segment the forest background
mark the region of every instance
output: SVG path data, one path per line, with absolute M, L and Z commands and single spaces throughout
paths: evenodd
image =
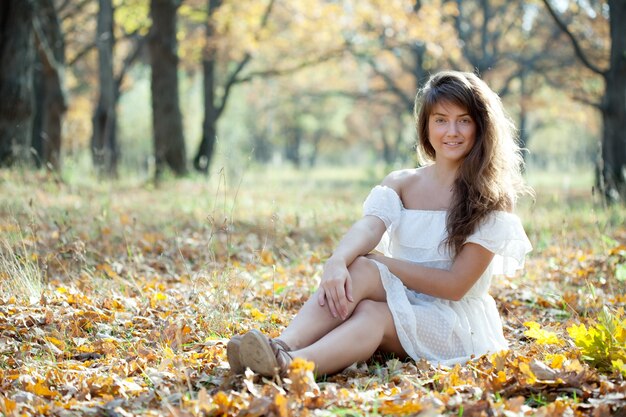
M 109 414 L 235 415 L 344 414 L 560 415 L 564 413 L 595 415 L 625 412 L 626 328 L 624 285 L 626 278 L 626 3 L 620 0 L 448 0 L 292 0 L 4 0 L 0 9 L 0 290 L 0 413 L 60 415 Z M 512 349 L 451 370 L 378 358 L 327 380 L 314 382 L 308 364 L 299 364 L 287 380 L 264 381 L 255 376 L 231 377 L 224 361 L 224 340 L 255 326 L 275 335 L 313 290 L 325 257 L 354 218 L 369 188 L 392 169 L 416 166 L 413 99 L 430 74 L 442 69 L 474 70 L 498 92 L 517 127 L 526 162 L 526 178 L 537 194 L 520 202 L 519 211 L 535 249 L 522 276 L 493 284 Z

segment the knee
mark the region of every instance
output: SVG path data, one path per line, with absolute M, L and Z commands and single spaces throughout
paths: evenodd
M 392 314 L 388 307 L 386 302 L 382 302 L 371 300 L 362 300 L 355 309 L 354 316 L 359 318 L 370 325 L 368 327 L 370 332 L 381 331 L 382 343 L 387 340 L 397 340 L 397 335 Z
M 353 315 L 364 318 L 370 319 L 378 316 L 379 306 L 380 302 L 375 301 L 366 299 L 359 302 L 355 309 Z

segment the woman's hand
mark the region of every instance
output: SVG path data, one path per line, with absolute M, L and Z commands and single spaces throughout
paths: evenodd
M 340 259 L 331 257 L 327 261 L 324 266 L 323 273 L 318 291 L 318 301 L 320 306 L 327 305 L 333 317 L 339 317 L 343 320 L 347 319 L 348 311 L 348 302 L 353 302 L 352 293 L 352 279 L 348 270 L 346 263 Z

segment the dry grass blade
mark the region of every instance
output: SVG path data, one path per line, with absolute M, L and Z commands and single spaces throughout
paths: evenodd
M 10 296 L 32 298 L 40 296 L 44 287 L 42 273 L 37 261 L 37 255 L 27 250 L 26 244 L 23 239 L 18 243 L 17 247 L 13 247 L 7 239 L 2 238 L 0 241 L 0 289 L 2 293 Z

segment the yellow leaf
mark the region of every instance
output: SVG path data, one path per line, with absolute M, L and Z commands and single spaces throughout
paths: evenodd
M 110 278 L 115 279 L 120 278 L 118 274 L 114 271 L 110 264 L 106 263 L 102 264 L 97 265 L 96 269 L 105 272 L 106 275 Z
M 561 354 L 548 354 L 547 356 L 546 354 L 546 359 L 550 361 L 550 367 L 554 369 L 561 369 L 566 359 L 565 355 Z
M 504 369 L 506 364 L 506 359 L 509 353 L 510 352 L 506 350 L 502 350 L 493 354 L 489 357 L 490 361 L 495 368 L 496 370 L 500 371 Z
M 275 263 L 274 260 L 273 256 L 271 252 L 264 249 L 264 250 L 261 251 L 261 262 L 265 265 L 272 265 Z
M 501 383 L 505 383 L 507 379 L 506 374 L 504 371 L 499 371 L 497 375 L 497 381 Z
M 169 359 L 171 359 L 175 357 L 176 355 L 173 351 L 169 346 L 165 346 L 163 349 L 163 354 L 164 358 Z
M 313 371 L 315 367 L 315 366 L 314 362 L 298 357 L 296 357 L 291 363 L 289 367 L 291 369 L 297 371 L 305 372 L 308 371 Z
M 283 395 L 281 393 L 277 393 L 274 398 L 273 404 L 274 414 L 280 417 L 286 417 L 289 415 L 288 410 L 288 405 L 287 398 Z
M 580 373 L 582 372 L 584 368 L 583 367 L 579 360 L 575 359 L 574 359 L 570 361 L 570 362 L 566 364 L 565 369 L 567 371 L 573 372 Z
M 529 364 L 523 362 L 519 364 L 519 369 L 520 371 L 526 378 L 527 383 L 531 385 L 535 383 L 537 378 L 536 377 L 530 368 Z
M 162 302 L 166 300 L 167 300 L 167 295 L 160 292 L 155 292 L 157 293 L 154 293 L 150 300 L 150 304 L 152 308 L 154 308 L 159 305 L 163 304 Z
M 266 319 L 266 315 L 259 311 L 257 308 L 252 308 L 254 309 L 250 310 L 250 314 L 254 320 L 259 321 L 263 321 Z
M 613 368 L 621 373 L 622 376 L 626 377 L 626 365 L 621 358 L 617 360 L 613 360 L 611 363 Z
M 583 324 L 578 325 L 578 326 L 574 324 L 566 329 L 570 337 L 574 340 L 577 345 L 579 345 L 579 342 L 585 341 L 588 337 L 588 332 L 586 326 Z
M 123 225 L 129 225 L 132 223 L 133 219 L 128 215 L 124 213 L 123 213 L 119 215 L 120 219 L 120 223 Z
M 24 390 L 46 398 L 52 398 L 56 397 L 60 394 L 56 391 L 52 391 L 46 386 L 41 382 L 36 383 L 38 384 L 27 384 Z
M 538 323 L 534 322 L 525 322 L 524 325 L 530 328 L 524 332 L 524 336 L 535 339 L 539 344 L 550 344 L 562 346 L 565 342 L 561 339 L 560 339 L 556 333 L 542 329 Z
M 45 339 L 46 340 L 53 344 L 57 347 L 61 349 L 63 349 L 65 348 L 65 344 L 64 342 L 60 340 L 50 336 L 46 336 Z
M 9 415 L 15 410 L 16 406 L 16 402 L 4 397 L 0 393 L 0 403 L 2 411 L 5 415 Z
M 217 415 L 229 415 L 230 413 L 228 412 L 231 404 L 231 400 L 227 394 L 222 391 L 220 391 L 213 396 L 213 404 L 218 407 Z
M 380 405 L 379 412 L 383 415 L 413 415 L 418 413 L 422 410 L 422 406 L 419 402 L 411 401 L 405 401 L 402 400 L 398 401 L 385 401 Z
M 301 358 L 296 357 L 290 365 L 288 372 L 289 379 L 291 379 L 290 392 L 294 394 L 301 399 L 307 394 L 318 395 L 320 391 L 318 386 L 315 381 L 313 371 L 315 367 L 314 363 Z

